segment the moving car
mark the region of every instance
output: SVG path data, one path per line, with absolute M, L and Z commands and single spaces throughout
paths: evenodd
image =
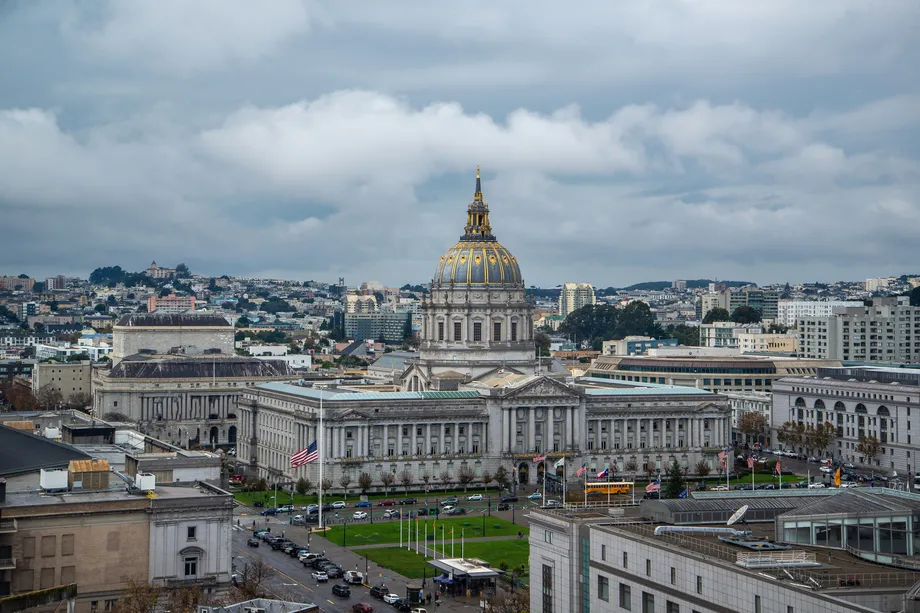
M 467 512 L 465 508 L 459 507 L 453 507 L 447 511 L 448 516 L 449 515 L 465 515 L 466 513 Z
M 319 582 L 328 582 L 329 578 L 326 572 L 322 571 L 314 571 L 311 575 L 312 578 Z
M 349 597 L 351 592 L 349 585 L 339 584 L 335 584 L 332 589 L 332 594 L 343 597 Z
M 442 512 L 444 512 L 450 514 L 451 511 L 455 508 L 456 508 L 454 504 L 449 504 L 447 505 L 443 505 Z
M 280 513 L 288 513 L 293 511 L 294 509 L 292 505 L 284 505 L 280 507 L 279 506 L 278 511 Z
M 467 501 L 482 501 L 483 499 L 483 495 L 481 494 L 474 494 L 467 497 Z
M 514 502 L 518 502 L 518 497 L 512 495 L 510 496 L 501 497 L 500 502 L 510 503 Z
M 336 501 L 331 504 L 332 509 L 341 509 L 346 508 L 347 504 L 343 501 Z
M 417 504 L 417 499 L 415 498 L 405 498 L 400 500 L 399 501 L 399 505 L 413 505 Z
M 387 593 L 382 596 L 383 601 L 388 604 L 394 604 L 400 600 L 400 595 L 393 593 Z
M 363 584 L 364 577 L 362 573 L 357 571 L 352 571 L 350 570 L 345 572 L 343 578 L 346 583 L 353 584 Z
M 357 520 L 367 519 L 369 513 L 361 511 L 357 511 L 353 514 L 352 519 Z
M 829 466 L 825 465 L 821 466 L 819 470 L 823 473 L 829 473 L 827 474 L 834 472 L 833 468 Z
M 457 504 L 458 502 L 458 498 L 456 497 L 450 497 L 443 500 L 439 503 L 441 507 L 453 506 Z
M 526 497 L 529 500 L 539 500 L 542 498 L 542 494 L 539 492 L 535 492 Z
M 808 489 L 818 489 L 825 488 L 825 485 L 822 483 L 812 483 L 808 485 Z
M 369 508 L 371 505 L 369 501 L 360 501 L 355 504 L 355 508 Z
M 378 507 L 385 506 L 394 506 L 396 505 L 396 501 L 392 499 L 386 499 L 378 501 L 377 505 Z
M 251 547 L 259 547 L 259 539 L 255 537 L 250 537 L 247 542 L 247 545 Z
M 367 603 L 359 603 L 352 606 L 352 613 L 373 613 L 373 607 Z
M 547 508 L 556 508 L 561 507 L 563 506 L 561 501 L 559 500 L 554 499 L 550 499 L 545 501 L 544 507 Z
M 402 597 L 395 601 L 396 602 L 391 603 L 396 610 L 405 613 L 411 612 L 411 606 L 407 598 Z
M 262 516 L 274 516 L 278 514 L 279 513 L 278 509 L 272 508 L 267 508 L 260 512 L 261 517 Z
M 385 595 L 389 593 L 388 588 L 384 585 L 380 584 L 372 587 L 369 592 L 372 597 L 380 599 Z

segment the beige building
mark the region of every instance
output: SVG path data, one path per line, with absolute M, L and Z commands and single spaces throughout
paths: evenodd
M 163 297 L 152 296 L 148 298 L 147 303 L 148 312 L 152 313 L 155 312 L 163 314 L 179 314 L 195 309 L 195 296 L 178 296 L 173 293 Z
M 226 318 L 220 315 L 138 313 L 124 315 L 113 328 L 113 351 L 111 355 L 113 366 L 126 357 L 138 354 L 168 354 L 173 353 L 234 355 L 234 328 Z
M 65 401 L 78 394 L 89 396 L 91 392 L 92 366 L 90 360 L 64 363 L 56 362 L 37 363 L 32 370 L 32 390 L 35 395 L 47 388 L 58 391 Z
M 797 352 L 798 344 L 798 335 L 793 333 L 781 334 L 762 334 L 740 333 L 737 336 L 738 348 L 742 354 L 751 353 L 774 353 L 793 354 Z
M 371 295 L 363 295 L 347 294 L 345 298 L 346 313 L 375 313 L 377 310 L 377 304 L 375 296 Z
M 176 273 L 176 269 L 159 267 L 154 260 L 149 268 L 145 270 L 146 274 L 152 278 L 157 279 L 163 279 L 173 277 Z
M 561 289 L 559 299 L 559 315 L 565 317 L 574 311 L 587 305 L 592 305 L 596 304 L 595 292 L 591 283 L 585 283 L 565 282 Z

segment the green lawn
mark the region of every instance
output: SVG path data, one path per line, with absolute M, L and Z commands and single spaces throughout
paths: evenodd
M 424 540 L 426 523 L 429 541 L 433 539 L 435 522 L 439 536 L 443 527 L 448 536 L 451 528 L 455 528 L 455 538 L 458 540 L 462 529 L 465 535 L 471 538 L 486 536 L 514 536 L 521 530 L 525 535 L 529 534 L 528 527 L 514 524 L 494 516 L 470 516 L 440 520 L 418 521 L 422 541 Z M 337 525 L 327 530 L 324 537 L 337 544 L 350 547 L 377 544 L 400 543 L 400 521 L 386 521 L 373 524 L 349 522 L 347 526 Z M 408 520 L 403 520 L 403 537 L 408 538 Z M 412 538 L 415 542 L 415 521 L 412 521 Z M 485 525 L 485 535 L 481 532 Z
M 439 571 L 427 564 L 428 557 L 418 554 L 413 550 L 395 547 L 373 548 L 358 549 L 354 552 L 366 557 L 378 564 L 409 578 L 420 578 L 427 571 L 427 576 L 431 577 Z M 528 565 L 529 558 L 529 545 L 527 540 L 502 540 L 504 541 L 467 542 L 462 550 L 466 558 L 478 558 L 486 561 L 496 568 L 504 561 L 508 564 L 509 569 L 519 569 L 522 564 Z M 461 554 L 460 540 L 455 540 L 454 553 L 458 558 Z M 446 547 L 446 556 L 450 556 L 451 550 L 449 538 Z M 442 547 L 439 542 L 438 549 Z
M 427 500 L 432 504 L 447 497 L 456 496 L 462 500 L 470 494 L 481 493 L 485 497 L 491 497 L 493 503 L 497 503 L 499 496 L 497 488 L 492 487 L 487 490 L 481 487 L 471 487 L 466 492 L 462 490 L 434 491 L 428 493 Z M 236 500 L 245 505 L 252 506 L 255 501 L 263 501 L 266 507 L 274 506 L 275 496 L 273 491 L 263 491 L 261 492 L 236 492 L 234 496 Z M 424 492 L 410 492 L 407 497 L 404 490 L 394 490 L 389 494 L 377 493 L 369 494 L 368 499 L 372 501 L 390 498 L 397 500 L 408 497 L 415 497 L 423 506 L 426 499 Z M 360 494 L 351 491 L 346 498 L 339 492 L 331 492 L 324 495 L 324 502 L 331 502 L 343 499 L 351 509 L 360 499 Z M 316 494 L 301 495 L 294 493 L 293 504 L 298 507 L 319 502 Z M 289 492 L 279 490 L 277 494 L 277 502 L 279 506 L 292 503 L 292 499 Z

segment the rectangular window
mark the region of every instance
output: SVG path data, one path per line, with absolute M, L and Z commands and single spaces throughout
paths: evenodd
M 52 557 L 56 556 L 56 536 L 52 535 L 47 536 L 43 536 L 41 542 L 41 553 L 42 557 Z
M 510 325 L 511 341 L 517 341 L 517 322 L 512 321 Z
M 187 540 L 196 540 L 196 527 L 192 526 L 188 527 L 187 528 Z
M 643 592 L 642 597 L 642 613 L 654 613 L 655 609 L 654 596 L 653 594 L 647 592 Z
M 651 576 L 651 574 L 652 564 L 650 559 L 646 559 L 646 574 L 647 576 Z
M 454 322 L 454 328 L 453 341 L 462 341 L 462 323 L 458 321 L 459 322 Z
M 619 605 L 623 610 L 631 611 L 631 587 L 628 585 L 620 583 L 619 586 Z
M 597 581 L 597 598 L 603 601 L 609 602 L 609 582 L 608 578 L 598 574 Z
M 666 601 L 666 613 L 680 613 L 680 609 L 678 604 L 671 601 Z
M 440 341 L 444 341 L 445 339 L 445 335 L 444 322 L 438 322 L 438 340 Z
M 628 553 L 624 551 L 622 555 L 622 563 L 624 568 L 628 568 Z
M 696 591 L 699 595 L 703 593 L 703 584 L 702 577 L 697 575 L 696 580 Z
M 754 613 L 762 613 L 762 609 L 761 598 L 759 595 L 755 595 L 754 600 Z
M 184 560 L 184 573 L 185 577 L 197 577 L 197 571 L 198 557 L 185 557 Z
M 482 326 L 481 322 L 474 322 L 473 327 L 473 342 L 480 342 L 482 339 Z
M 676 568 L 671 566 L 670 571 L 670 581 L 672 585 L 676 585 Z
M 493 341 L 497 342 L 501 341 L 502 327 L 500 322 L 493 322 Z
M 602 544 L 601 547 L 601 559 L 602 561 L 606 561 L 606 545 Z
M 553 613 L 553 604 L 552 600 L 553 592 L 553 570 L 552 566 L 544 564 L 542 568 L 542 587 L 543 613 Z
M 544 541 L 545 543 L 552 544 L 553 540 L 552 538 L 554 534 L 550 531 L 545 531 L 544 534 Z

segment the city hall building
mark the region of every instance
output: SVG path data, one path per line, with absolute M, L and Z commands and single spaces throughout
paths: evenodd
M 701 458 L 715 465 L 716 454 L 730 441 L 730 412 L 726 399 L 712 392 L 681 386 L 590 378 L 576 380 L 563 374 L 547 373 L 536 356 L 533 334 L 533 310 L 516 257 L 494 237 L 478 174 L 462 237 L 437 262 L 430 296 L 422 307 L 422 339 L 418 358 L 408 360 L 401 376 L 401 391 L 377 391 L 341 384 L 271 382 L 245 389 L 239 404 L 238 458 L 248 459 L 251 473 L 277 482 L 307 476 L 316 482 L 319 470 L 315 462 L 291 471 L 288 458 L 317 439 L 326 462 L 324 476 L 332 479 L 337 490 L 345 480 L 355 486 L 360 473 L 369 473 L 378 487 L 380 474 L 410 475 L 414 483 L 447 478 L 455 482 L 461 471 L 471 472 L 477 480 L 502 465 L 522 484 L 537 482 L 544 465 L 531 462 L 534 456 L 566 457 L 570 475 L 585 462 L 593 472 L 608 467 L 620 475 L 629 461 L 661 471 L 673 458 L 692 470 Z

